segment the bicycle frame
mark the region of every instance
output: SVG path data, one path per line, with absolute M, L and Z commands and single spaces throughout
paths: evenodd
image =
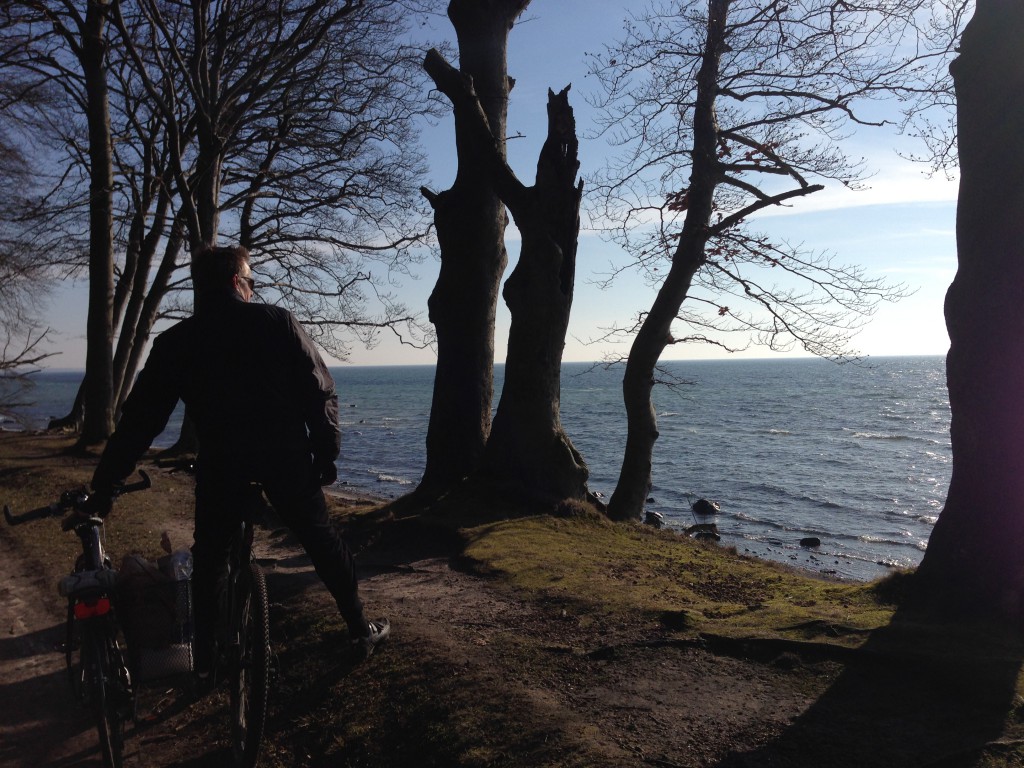
M 117 627 L 112 604 L 112 595 L 117 577 L 105 553 L 100 532 L 102 521 L 96 518 L 88 518 L 74 528 L 82 544 L 82 552 L 76 563 L 75 571 L 62 579 L 58 585 L 58 592 L 68 599 L 68 609 L 65 654 L 68 673 L 74 694 L 84 701 L 88 700 L 89 688 L 94 687 L 95 680 L 75 679 L 74 650 L 78 646 L 83 654 L 81 674 L 86 674 L 85 654 L 91 654 L 93 636 L 116 638 Z

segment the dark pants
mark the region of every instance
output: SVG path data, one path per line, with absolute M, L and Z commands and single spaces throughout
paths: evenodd
M 197 474 L 195 515 L 193 591 L 196 623 L 196 660 L 198 669 L 209 668 L 210 652 L 218 609 L 218 597 L 225 573 L 231 539 L 247 512 L 259 503 L 258 490 L 251 483 L 257 479 L 274 509 L 298 539 L 310 557 L 316 572 L 332 595 L 352 636 L 366 636 L 368 627 L 358 593 L 354 560 L 339 531 L 329 519 L 324 494 L 311 468 L 303 464 L 287 472 L 279 465 L 274 473 L 239 473 L 230 469 L 200 468 Z

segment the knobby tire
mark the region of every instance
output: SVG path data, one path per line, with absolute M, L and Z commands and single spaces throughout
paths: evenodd
M 238 586 L 238 620 L 239 642 L 238 655 L 232 670 L 231 690 L 232 750 L 235 765 L 241 768 L 254 768 L 257 762 L 264 732 L 268 700 L 268 684 L 270 660 L 269 613 L 266 582 L 262 568 L 251 562 L 240 575 Z

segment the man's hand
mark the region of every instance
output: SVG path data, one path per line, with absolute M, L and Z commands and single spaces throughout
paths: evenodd
M 82 513 L 87 516 L 96 516 L 104 519 L 111 512 L 113 501 L 111 494 L 102 492 L 94 492 L 88 496 L 82 507 Z
M 334 460 L 321 460 L 316 463 L 316 468 L 319 478 L 319 484 L 322 486 L 332 485 L 337 479 L 338 474 L 336 465 Z

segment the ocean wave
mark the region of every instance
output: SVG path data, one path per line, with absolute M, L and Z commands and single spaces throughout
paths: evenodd
M 913 417 L 903 413 L 886 411 L 881 414 L 883 419 L 901 422 L 913 422 Z
M 903 547 L 912 547 L 923 553 L 927 546 L 927 540 L 917 539 L 912 541 L 892 539 L 888 537 L 875 535 L 864 534 L 857 537 L 858 540 L 867 544 L 879 544 Z M 909 538 L 913 537 L 912 533 L 907 530 L 902 533 Z
M 889 509 L 884 512 L 885 516 L 893 520 L 906 521 L 908 520 L 929 525 L 934 525 L 938 518 L 938 514 L 927 514 L 923 513 L 919 510 L 910 508 L 906 509 Z M 937 505 L 931 501 L 925 504 L 930 507 L 935 508 Z
M 743 486 L 742 493 L 747 497 L 752 497 L 762 504 L 786 505 L 811 506 L 817 509 L 832 510 L 849 510 L 849 505 L 826 498 L 817 498 L 804 493 L 796 492 L 767 483 L 761 483 Z
M 758 518 L 741 513 L 731 516 L 738 521 L 755 524 L 759 527 L 768 530 L 760 534 L 750 530 L 739 531 L 734 528 L 730 531 L 729 523 L 719 523 L 719 531 L 724 534 L 730 532 L 743 538 L 749 538 L 753 540 L 770 540 L 758 538 L 762 536 L 778 535 L 784 533 L 792 536 L 791 544 L 798 544 L 800 539 L 810 536 L 821 538 L 839 539 L 846 538 L 852 540 L 856 537 L 847 537 L 836 533 L 831 529 L 818 528 L 804 524 L 792 525 L 770 519 Z M 780 539 L 775 541 L 780 545 L 785 545 L 785 542 Z M 800 521 L 805 523 L 810 521 Z
M 944 445 L 943 441 L 935 438 L 903 434 L 895 434 L 872 432 L 854 431 L 844 428 L 844 431 L 851 432 L 854 439 L 865 440 L 871 440 L 889 442 L 912 442 L 921 443 L 927 445 Z
M 915 439 L 908 435 L 889 434 L 865 432 L 854 432 L 851 436 L 857 439 L 904 441 L 909 441 Z
M 392 483 L 400 485 L 412 485 L 413 481 L 406 479 L 383 473 L 380 473 L 375 476 L 378 483 Z

